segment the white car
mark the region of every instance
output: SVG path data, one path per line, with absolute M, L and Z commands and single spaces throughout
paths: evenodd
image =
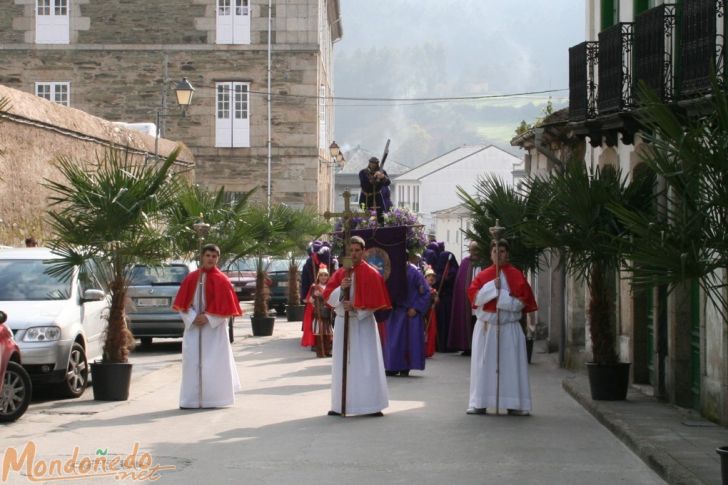
M 70 397 L 78 397 L 83 393 L 89 378 L 88 360 L 100 358 L 102 354 L 103 334 L 107 324 L 108 310 L 110 299 L 98 283 L 80 282 L 77 270 L 70 281 L 62 282 L 44 272 L 48 266 L 43 261 L 58 258 L 45 248 L 0 249 L 0 307 L 9 315 L 7 325 L 12 331 L 20 349 L 23 367 L 28 371 L 35 385 L 56 385 L 61 394 Z

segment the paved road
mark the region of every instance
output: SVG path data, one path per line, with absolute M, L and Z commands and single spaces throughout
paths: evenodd
M 555 367 L 549 355 L 536 353 L 530 371 L 535 410 L 531 417 L 470 416 L 466 414 L 469 361 L 456 354 L 440 354 L 428 362 L 428 370 L 409 378 L 389 377 L 390 405 L 383 418 L 340 418 L 324 416 L 329 408 L 330 359 L 315 359 L 312 352 L 299 347 L 300 323 L 276 322 L 276 332 L 273 338 L 241 338 L 250 331 L 244 319 L 238 319 L 234 351 L 243 387 L 235 406 L 226 410 L 186 411 L 177 410 L 179 385 L 179 344 L 154 344 L 151 350 L 134 352 L 136 366 L 130 401 L 117 403 L 93 402 L 90 389 L 80 400 L 36 402 L 19 422 L 0 428 L 0 444 L 19 448 L 32 438 L 42 459 L 69 458 L 74 446 L 81 446 L 81 454 L 92 455 L 99 449 L 108 451 L 108 457 L 127 455 L 135 441 L 159 464 L 176 466 L 176 470 L 161 472 L 162 483 L 332 484 L 337 483 L 372 484 L 420 483 L 425 484 L 566 484 L 663 483 L 650 469 L 579 406 L 561 389 L 561 380 L 568 373 Z M 113 478 L 93 478 L 85 483 L 117 483 Z M 26 483 L 20 476 L 12 473 L 10 483 Z

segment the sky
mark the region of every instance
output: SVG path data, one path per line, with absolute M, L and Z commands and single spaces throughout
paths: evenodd
M 335 139 L 345 150 L 359 145 L 375 153 L 382 152 L 387 138 L 391 138 L 390 157 L 409 166 L 415 166 L 464 144 L 494 144 L 515 153 L 509 142 L 522 119 L 531 123 L 543 114 L 550 96 L 555 109 L 567 106 L 568 95 L 568 48 L 585 39 L 585 3 L 580 0 L 341 0 L 343 38 L 334 46 L 334 88 L 336 97 L 381 98 L 430 98 L 497 95 L 563 89 L 555 93 L 514 97 L 446 102 L 335 100 Z

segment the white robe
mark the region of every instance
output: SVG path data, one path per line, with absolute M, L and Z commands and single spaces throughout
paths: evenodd
M 501 273 L 501 288 L 497 307 L 499 311 L 500 333 L 500 379 L 499 408 L 527 411 L 531 411 L 531 398 L 528 374 L 527 352 L 524 335 L 519 322 L 524 304 L 518 299 L 511 297 L 505 276 Z M 496 298 L 497 291 L 493 280 L 484 285 L 478 292 L 475 302 L 477 308 L 472 311 L 478 317 L 473 333 L 471 360 L 470 390 L 469 407 L 495 409 L 496 403 L 497 334 L 496 314 L 483 311 L 481 306 Z M 488 329 L 484 332 L 484 324 L 488 322 Z
M 365 310 L 349 311 L 349 340 L 347 381 L 346 414 L 351 415 L 376 413 L 388 407 L 388 392 L 380 340 L 376 321 L 372 311 Z M 331 410 L 341 413 L 341 402 L 343 365 L 342 357 L 344 341 L 344 312 L 343 303 L 340 299 L 341 287 L 332 292 L 327 301 L 336 310 L 333 344 L 331 397 Z M 355 295 L 355 279 L 352 274 L 351 296 Z
M 180 312 L 185 328 L 182 347 L 182 380 L 180 392 L 180 408 L 214 408 L 235 404 L 234 393 L 240 390 L 239 379 L 230 344 L 227 325 L 228 317 L 213 316 L 207 313 L 208 323 L 200 327 L 192 323 L 198 313 L 198 294 L 201 290 L 204 309 L 204 287 L 197 284 L 191 308 L 186 312 Z M 200 401 L 199 370 L 199 340 L 201 335 L 202 341 L 202 396 Z M 205 276 L 203 273 L 203 286 Z

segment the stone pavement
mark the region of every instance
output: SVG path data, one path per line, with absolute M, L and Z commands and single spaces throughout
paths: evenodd
M 470 359 L 456 354 L 438 354 L 427 362 L 428 369 L 408 377 L 388 377 L 390 405 L 382 418 L 359 417 L 343 418 L 326 416 L 330 401 L 330 359 L 315 359 L 312 352 L 299 346 L 300 322 L 277 321 L 273 338 L 244 338 L 250 332 L 246 317 L 236 321 L 236 341 L 233 346 L 243 389 L 233 407 L 217 410 L 183 411 L 178 409 L 180 366 L 178 348 L 160 358 L 154 353 L 132 355 L 141 370 L 134 377 L 128 402 L 95 402 L 89 389 L 81 399 L 36 401 L 18 422 L 0 428 L 4 460 L 10 447 L 19 451 L 31 440 L 37 445 L 36 459 L 69 460 L 78 446 L 81 456 L 125 459 L 136 442 L 155 464 L 176 467 L 159 473 L 161 482 L 188 484 L 236 483 L 318 485 L 341 483 L 364 484 L 571 484 L 610 485 L 616 483 L 658 484 L 664 482 L 632 452 L 563 391 L 560 382 L 573 374 L 556 367 L 548 354 L 536 353 L 530 371 L 534 408 L 532 417 L 466 415 Z M 9 472 L 7 483 L 28 483 L 27 470 Z M 113 475 L 85 479 L 83 483 L 119 483 Z
M 697 413 L 662 402 L 644 394 L 637 389 L 631 388 L 626 401 L 593 401 L 590 396 L 588 379 L 585 373 L 571 376 L 563 381 L 563 388 L 597 419 L 627 445 L 668 483 L 689 485 L 706 484 L 721 485 L 720 460 L 715 448 L 728 445 L 728 430 L 701 417 Z

